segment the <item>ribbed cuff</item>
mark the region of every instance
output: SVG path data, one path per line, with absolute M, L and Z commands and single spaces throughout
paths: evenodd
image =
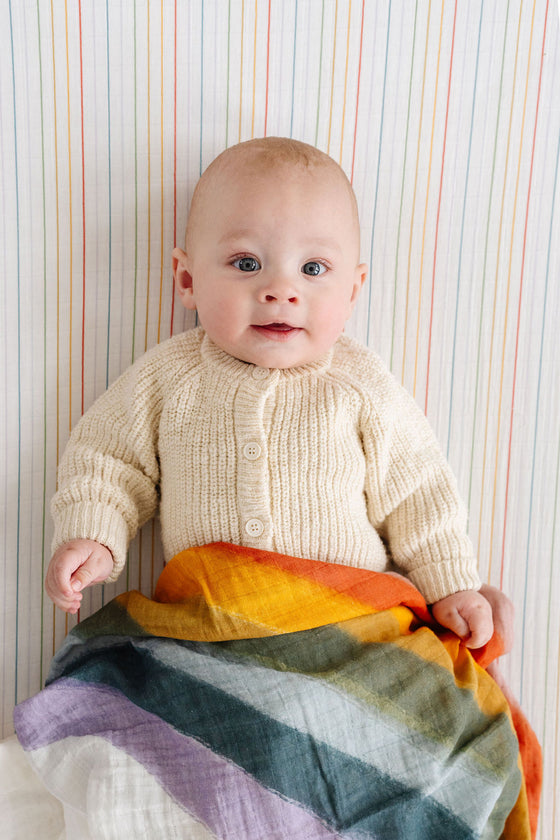
M 431 604 L 459 591 L 472 590 L 478 590 L 482 584 L 472 558 L 457 559 L 444 562 L 440 562 L 422 566 L 409 572 L 408 576 L 411 581 L 422 593 L 427 603 Z
M 115 581 L 120 574 L 125 564 L 129 540 L 129 530 L 125 521 L 120 514 L 105 505 L 94 502 L 81 502 L 80 504 L 68 506 L 55 511 L 55 532 L 52 544 L 53 553 L 61 545 L 74 539 L 90 539 L 100 543 L 108 548 L 112 552 L 114 564 L 112 573 L 105 582 L 110 583 Z

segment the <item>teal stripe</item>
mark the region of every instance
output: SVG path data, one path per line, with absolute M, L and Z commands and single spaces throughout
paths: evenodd
M 411 650 L 390 643 L 366 644 L 344 629 L 344 623 L 263 638 L 238 640 L 209 644 L 200 648 L 212 657 L 233 657 L 239 660 L 249 660 L 275 670 L 303 674 L 319 675 L 361 701 L 386 711 L 433 741 L 443 744 L 479 737 L 492 726 L 495 716 L 489 716 L 480 710 L 476 698 L 470 690 L 457 687 L 453 672 Z M 145 637 L 149 635 L 128 613 L 116 599 L 79 624 L 68 637 L 69 648 L 74 647 L 78 640 L 85 641 L 100 636 L 115 638 L 119 636 Z M 442 650 L 440 640 L 433 636 L 432 645 L 424 641 L 426 652 L 435 658 Z M 437 700 L 418 704 L 418 697 L 427 687 Z M 376 617 L 367 616 L 362 620 L 371 627 Z M 63 647 L 57 659 L 65 663 L 66 651 Z M 460 722 L 455 714 L 459 704 L 462 709 Z M 481 675 L 479 679 L 490 681 L 489 676 Z M 62 674 L 56 669 L 56 678 Z
M 321 28 L 320 41 L 319 70 L 317 101 L 317 108 L 315 132 L 315 139 L 314 144 L 318 147 L 321 97 L 322 68 L 323 58 L 324 32 L 325 10 L 325 0 L 322 0 Z
M 413 80 L 416 43 L 416 38 L 418 11 L 418 0 L 416 0 L 413 35 L 413 40 L 410 69 L 407 114 L 405 138 L 404 160 L 402 170 L 401 190 L 399 212 L 399 217 L 397 229 L 397 237 L 395 251 L 396 255 L 395 262 L 393 302 L 392 332 L 390 358 L 390 367 L 393 372 L 395 332 L 397 301 L 397 291 L 399 260 L 399 249 L 405 189 L 406 170 L 408 154 L 408 147 Z M 371 305 L 371 295 L 370 297 L 370 307 Z
M 405 836 L 422 840 L 447 840 L 451 836 L 458 840 L 470 840 L 476 836 L 465 824 L 433 800 L 379 772 L 375 767 L 353 758 L 279 722 L 209 684 L 182 673 L 178 682 L 176 671 L 164 666 L 157 660 L 125 643 L 94 655 L 69 676 L 84 682 L 108 685 L 122 692 L 138 706 L 166 721 L 182 734 L 195 738 L 249 773 L 266 787 L 276 791 L 290 800 L 299 802 L 337 830 L 362 831 L 366 836 Z M 327 720 L 328 714 L 319 708 L 317 715 Z
M 134 275 L 133 308 L 132 345 L 131 352 L 131 362 L 133 363 L 135 359 L 136 321 L 138 266 L 138 130 L 137 107 L 137 5 L 136 0 L 134 0 L 133 15 L 133 43 L 134 65 L 134 165 L 135 181 L 134 185 L 135 207 L 134 217 L 135 227 L 134 250 Z M 127 566 L 127 585 L 128 583 L 128 564 Z
M 19 175 L 17 114 L 16 99 L 15 63 L 12 10 L 12 2 L 9 0 L 10 41 L 11 49 L 13 124 L 14 150 L 14 176 L 16 203 L 15 211 L 16 227 L 17 285 L 17 333 L 18 337 L 17 354 L 18 389 L 18 405 L 17 414 L 18 418 L 17 495 L 16 538 L 16 598 L 15 621 L 15 654 L 14 677 L 15 682 L 14 695 L 16 704 L 18 699 L 18 658 L 19 636 L 20 556 L 21 483 L 21 422 L 22 418 L 21 397 L 21 311 L 20 226 Z
M 204 18 L 204 0 L 201 0 L 200 5 L 201 10 L 200 55 L 200 128 L 199 141 L 200 145 L 199 154 L 199 175 L 202 175 L 203 169 L 203 137 L 204 115 L 204 43 L 205 39 Z
M 294 21 L 294 39 L 292 65 L 292 87 L 291 85 L 292 98 L 290 122 L 290 129 L 289 136 L 293 137 L 294 104 L 295 98 L 295 77 L 296 67 L 297 45 L 298 21 L 298 0 L 295 0 Z
M 107 299 L 108 303 L 107 318 L 107 339 L 106 362 L 106 387 L 109 386 L 110 341 L 111 315 L 112 281 L 112 177 L 111 138 L 110 71 L 110 38 L 109 9 L 108 0 L 106 0 L 106 40 L 107 96 L 107 130 L 108 134 L 107 143 L 108 165 L 108 218 L 109 222 L 107 235 L 108 243 L 108 284 Z
M 231 41 L 231 0 L 228 1 L 228 29 L 227 52 L 227 65 L 226 94 L 226 125 L 225 148 L 229 148 L 229 119 L 230 97 L 230 63 Z
M 319 675 L 326 681 L 371 707 L 381 710 L 405 726 L 436 743 L 447 746 L 486 737 L 496 741 L 492 749 L 496 756 L 505 749 L 502 762 L 508 764 L 512 743 L 503 738 L 502 726 L 506 732 L 511 728 L 504 715 L 490 716 L 481 711 L 475 697 L 470 690 L 457 687 L 453 672 L 413 652 L 390 643 L 364 644 L 343 630 L 344 624 L 323 627 L 283 636 L 223 643 L 223 648 L 238 656 L 246 656 L 261 664 L 280 671 Z M 435 638 L 431 653 L 441 652 L 441 643 Z M 491 731 L 499 718 L 502 722 L 496 728 L 495 738 Z M 419 703 L 419 697 L 424 694 L 426 699 Z M 457 708 L 461 708 L 461 716 L 457 716 Z
M 484 0 L 481 1 L 478 31 L 478 38 L 471 112 L 471 120 L 467 158 L 467 163 L 463 196 L 463 203 L 461 225 L 461 232 L 459 249 L 456 297 L 454 324 L 449 403 L 447 438 L 447 457 L 449 458 L 450 452 L 451 426 L 453 407 L 457 339 L 458 333 L 458 319 L 462 273 L 463 250 L 467 201 L 469 186 L 473 136 L 474 132 L 476 102 L 477 98 L 479 65 L 482 25 L 484 10 Z
M 382 104 L 380 122 L 378 140 L 378 149 L 376 179 L 375 193 L 373 215 L 371 227 L 371 233 L 369 265 L 373 266 L 373 254 L 376 225 L 376 221 L 380 176 L 383 141 L 384 117 L 385 113 L 387 82 L 387 77 L 389 54 L 389 49 L 391 26 L 391 0 L 389 0 L 387 23 L 386 46 L 382 100 Z M 373 309 L 372 298 L 373 283 L 370 282 L 368 292 L 368 314 L 367 319 L 366 334 L 369 341 L 372 309 Z
M 42 175 L 43 253 L 43 472 L 41 538 L 41 580 L 45 580 L 46 521 L 47 451 L 47 299 L 48 292 L 47 285 L 46 202 L 45 156 L 42 58 L 40 7 L 39 0 L 37 0 L 38 61 L 39 73 Z M 40 686 L 44 683 L 43 660 L 45 603 L 45 592 L 43 586 L 41 592 L 41 603 L 39 674 Z
M 392 644 L 365 644 L 336 625 L 262 639 L 233 641 L 216 644 L 179 643 L 167 640 L 128 641 L 157 658 L 177 679 L 202 680 L 258 712 L 306 735 L 312 734 L 330 748 L 346 753 L 354 760 L 370 763 L 373 754 L 377 772 L 391 776 L 407 788 L 421 783 L 413 768 L 421 765 L 424 793 L 431 791 L 432 798 L 478 830 L 484 825 L 489 814 L 498 825 L 514 803 L 520 785 L 517 769 L 517 743 L 506 715 L 488 716 L 481 711 L 472 692 L 458 687 L 451 672 L 413 653 Z M 70 636 L 66 648 L 58 658 L 51 679 L 72 672 L 88 654 L 78 641 L 87 638 L 92 653 L 99 646 L 121 645 L 116 635 L 128 632 L 135 636 L 147 636 L 116 603 L 82 623 Z M 476 816 L 453 796 L 454 785 L 467 788 L 480 805 Z M 308 709 L 328 709 L 334 723 L 332 730 L 313 718 Z M 381 745 L 399 743 L 408 745 L 388 762 Z M 341 737 L 336 721 L 346 728 L 348 719 L 353 721 L 352 732 Z M 496 809 L 494 803 L 503 784 L 506 790 Z M 446 788 L 440 791 L 440 778 L 446 777 Z M 434 644 L 441 651 L 440 642 L 434 638 Z M 284 698 L 293 698 L 287 706 Z
M 151 635 L 131 617 L 126 609 L 115 599 L 110 602 L 103 608 L 76 625 L 66 639 L 63 647 L 57 657 L 67 657 L 67 651 L 79 644 L 99 636 L 116 638 L 120 636 L 129 636 L 135 638 L 145 638 Z
M 557 147 L 552 202 L 550 213 L 550 220 L 548 240 L 547 260 L 545 276 L 545 289 L 542 316 L 538 379 L 534 426 L 528 524 L 525 563 L 525 571 L 522 622 L 523 627 L 521 649 L 519 697 L 521 704 L 523 695 L 526 629 L 527 615 L 527 597 L 529 582 L 530 554 L 533 547 L 532 542 L 532 524 L 535 484 L 537 437 L 540 408 L 542 377 L 544 357 L 544 339 L 546 332 L 548 304 L 548 300 L 555 207 L 558 184 L 558 178 L 560 151 L 560 140 Z M 551 562 L 550 574 L 547 631 L 547 655 L 544 661 L 549 666 L 548 647 L 552 613 L 551 595 L 553 590 L 552 579 L 552 564 Z M 553 329 L 556 330 L 558 325 L 554 324 Z M 542 717 L 546 722 L 546 714 Z M 557 509 L 555 504 L 552 511 Z M 554 381 L 559 381 L 556 376 Z M 556 521 L 553 516 L 554 526 Z
M 474 455 L 476 436 L 479 381 L 480 383 L 483 330 L 483 318 L 489 247 L 490 223 L 494 193 L 495 175 L 501 115 L 501 108 L 503 91 L 505 60 L 507 44 L 507 38 L 510 7 L 510 0 L 508 0 L 504 28 L 499 93 L 496 109 L 496 122 L 492 166 L 490 178 L 490 188 L 486 221 L 486 231 L 480 300 L 481 300 L 479 317 L 475 388 L 474 387 L 473 423 L 471 443 L 471 450 L 468 498 L 467 507 L 471 507 L 475 460 Z

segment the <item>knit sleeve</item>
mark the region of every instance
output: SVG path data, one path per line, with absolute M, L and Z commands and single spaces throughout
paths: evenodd
M 364 419 L 363 444 L 368 465 L 366 491 L 369 519 L 385 541 L 393 561 L 421 591 L 429 604 L 458 591 L 479 588 L 481 584 L 472 545 L 467 535 L 467 512 L 459 496 L 455 478 L 424 415 L 410 395 L 388 376 L 376 405 L 370 406 Z
M 114 567 L 108 582 L 116 580 L 124 566 L 129 543 L 140 526 L 154 514 L 158 504 L 159 465 L 157 455 L 157 428 L 161 402 L 157 377 L 152 376 L 147 365 L 136 365 L 123 374 L 94 404 L 74 429 L 59 466 L 57 491 L 52 500 L 51 509 L 55 525 L 53 549 L 74 538 L 89 538 L 104 544 L 113 553 Z

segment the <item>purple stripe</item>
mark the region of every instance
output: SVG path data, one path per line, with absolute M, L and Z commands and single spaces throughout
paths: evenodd
M 195 740 L 178 732 L 155 715 L 141 709 L 115 690 L 69 679 L 61 679 L 18 707 L 14 714 L 18 737 L 24 749 L 31 751 L 72 736 L 95 736 L 104 738 L 142 764 L 173 799 L 222 838 L 242 837 L 248 840 L 260 840 L 266 836 L 320 840 L 341 837 L 322 823 L 317 817 L 262 786 L 248 774 Z M 217 791 L 217 796 L 209 795 L 209 791 Z

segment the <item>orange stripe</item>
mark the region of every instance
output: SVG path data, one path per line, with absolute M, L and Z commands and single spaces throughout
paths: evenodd
M 267 136 L 268 113 L 269 99 L 269 80 L 270 58 L 270 34 L 271 12 L 271 0 L 268 0 L 268 15 L 267 28 L 266 77 L 265 113 L 264 120 L 264 130 L 263 135 Z
M 258 0 L 255 0 L 254 42 L 253 49 L 253 88 L 252 95 L 253 93 L 252 109 L 251 132 L 251 138 L 254 138 L 255 120 L 255 109 L 256 87 L 256 71 L 257 49 L 257 34 L 258 12 Z
M 442 0 L 436 72 L 436 83 L 434 95 L 434 99 L 430 145 L 428 172 L 428 179 L 426 191 L 420 263 L 420 270 L 418 300 L 418 308 L 416 334 L 416 342 L 413 387 L 413 395 L 416 396 L 419 344 L 420 325 L 424 268 L 424 258 L 430 189 L 432 169 L 433 150 L 439 83 L 439 73 L 443 27 L 443 20 L 445 0 Z
M 67 0 L 65 0 L 65 37 L 67 80 L 66 90 L 67 94 L 67 115 L 68 167 L 69 223 L 69 328 L 68 347 L 69 357 L 68 361 L 69 369 L 68 373 L 69 379 L 69 405 L 68 432 L 72 430 L 72 410 L 73 360 L 72 343 L 73 321 L 73 220 L 72 197 L 72 175 L 71 152 L 71 119 L 70 96 L 70 77 L 69 54 L 68 27 Z
M 350 180 L 353 184 L 356 151 L 357 131 L 359 107 L 360 88 L 362 64 L 363 38 L 364 30 L 365 0 L 362 0 L 361 22 L 360 41 L 358 67 L 357 86 L 355 112 L 353 147 L 351 171 Z
M 428 400 L 432 338 L 436 271 L 438 244 L 439 226 L 446 152 L 449 110 L 454 54 L 457 13 L 457 0 L 455 2 L 449 70 L 445 121 L 442 156 L 436 222 L 432 278 L 429 329 L 427 357 L 427 366 L 424 411 L 427 415 L 428 405 Z
M 164 44 L 163 33 L 164 29 L 163 2 L 160 7 L 160 191 L 161 195 L 160 200 L 160 281 L 158 317 L 157 344 L 161 339 L 162 300 L 163 294 L 164 237 L 164 194 L 165 190 L 164 177 L 164 87 L 163 83 L 164 75 L 164 66 L 163 62 L 164 50 Z
M 344 134 L 346 111 L 349 62 L 350 40 L 350 26 L 351 22 L 352 0 L 349 0 L 347 29 L 346 52 L 345 75 L 343 108 L 342 117 L 341 134 L 339 162 L 342 166 Z
M 490 341 L 490 355 L 488 365 L 487 394 L 485 421 L 485 429 L 482 466 L 482 480 L 480 498 L 479 523 L 483 522 L 484 494 L 484 486 L 486 470 L 486 459 L 488 442 L 489 422 L 490 398 L 494 350 L 494 341 L 497 305 L 498 283 L 504 212 L 511 141 L 517 72 L 521 27 L 522 6 L 521 4 L 519 14 L 513 80 L 507 143 L 499 227 L 495 277 L 492 322 Z M 488 547 L 489 561 L 487 576 L 489 582 L 491 578 L 495 501 L 495 484 L 491 524 L 491 533 Z M 477 553 L 480 557 L 482 530 L 479 525 L 479 532 L 477 548 Z M 498 450 L 499 438 L 496 442 L 496 453 Z
M 86 222 L 85 199 L 85 150 L 84 127 L 84 96 L 83 73 L 83 48 L 82 25 L 82 15 L 81 0 L 78 0 L 79 28 L 79 53 L 80 75 L 80 98 L 81 120 L 81 149 L 82 203 L 82 319 L 81 342 L 81 402 L 80 406 L 81 414 L 83 414 L 85 409 L 85 313 L 86 289 Z
M 554 759 L 553 763 L 554 771 L 554 780 L 551 791 L 558 791 L 558 771 L 560 762 L 559 758 L 560 730 L 560 640 L 559 642 L 557 661 L 559 664 L 557 668 L 556 693 L 556 710 L 554 734 Z M 556 817 L 557 807 L 557 796 L 553 796 L 552 813 L 552 820 L 551 825 L 556 827 L 557 823 Z
M 409 606 L 400 602 L 408 597 L 422 611 L 423 599 L 413 587 L 395 578 L 349 567 L 338 567 L 225 544 L 213 544 L 181 552 L 168 564 L 160 576 L 153 601 L 136 592 L 125 593 L 117 598 L 133 620 L 151 634 L 181 638 L 212 640 L 243 637 L 257 637 L 303 630 L 391 610 L 392 635 L 409 632 L 413 614 Z M 336 586 L 324 581 L 323 568 Z M 424 607 L 425 619 L 430 619 Z M 359 636 L 359 625 L 354 628 Z
M 174 79 L 173 102 L 173 206 L 173 247 L 177 246 L 177 0 L 175 0 L 174 7 Z M 171 289 L 171 306 L 169 335 L 173 336 L 175 303 L 174 284 L 172 278 Z
M 495 451 L 490 540 L 490 553 L 488 571 L 490 577 L 493 553 L 493 541 L 495 522 L 495 515 L 497 500 L 497 491 L 499 468 L 499 450 L 501 434 L 501 419 L 505 365 L 510 296 L 512 275 L 512 269 L 519 190 L 519 186 L 523 147 L 523 141 L 525 126 L 528 88 L 530 73 L 536 0 L 534 0 L 532 16 L 526 79 L 521 128 L 520 133 L 521 140 L 519 150 L 513 208 L 513 216 L 511 228 L 510 253 L 509 254 L 507 288 L 503 335 L 499 395 L 497 418 L 497 427 Z
M 333 42 L 333 56 L 332 63 L 331 88 L 329 122 L 327 149 L 327 153 L 330 154 L 331 136 L 332 129 L 333 107 L 334 92 L 335 70 L 337 35 L 338 11 L 338 0 L 336 0 Z
M 182 552 L 167 565 L 159 579 L 157 598 L 161 597 L 161 592 L 167 592 L 166 598 L 172 598 L 175 582 L 179 579 L 178 568 L 185 568 L 185 574 L 180 585 L 186 587 L 183 591 L 187 594 L 192 594 L 193 568 L 203 569 L 206 563 L 213 570 L 217 567 L 224 570 L 224 574 L 229 575 L 232 567 L 255 569 L 259 566 L 278 571 L 295 579 L 305 580 L 332 593 L 351 597 L 353 601 L 379 610 L 388 608 L 398 603 L 404 603 L 424 618 L 430 618 L 423 597 L 411 584 L 401 578 L 334 563 L 324 563 L 314 560 L 293 557 L 272 552 L 224 543 L 214 543 L 200 547 L 194 547 Z M 199 571 L 198 580 L 203 577 Z M 218 576 L 212 571 L 213 578 Z
M 149 315 L 151 263 L 151 109 L 150 104 L 151 100 L 150 83 L 150 0 L 147 0 L 147 171 L 148 193 L 147 224 L 147 278 L 146 301 L 145 338 L 144 350 L 148 350 L 148 337 Z
M 56 397 L 56 430 L 56 460 L 58 464 L 60 453 L 60 232 L 59 209 L 59 173 L 58 150 L 57 108 L 56 89 L 56 68 L 55 45 L 53 0 L 51 0 L 51 39 L 53 70 L 53 120 L 55 155 L 55 183 L 56 205 L 56 273 L 57 325 L 56 368 L 57 374 Z
M 541 88 L 549 4 L 547 0 L 544 23 L 538 86 L 532 147 L 524 229 L 519 292 L 514 362 L 508 448 L 503 526 L 500 586 L 503 584 L 505 553 L 505 543 L 508 515 L 509 485 L 512 447 L 513 423 L 517 375 L 521 311 L 528 226 L 534 164 L 536 137 L 540 105 Z M 534 5 L 531 33 L 533 28 L 535 9 Z M 529 71 L 526 79 L 528 84 Z M 531 35 L 531 48 L 532 46 L 532 34 Z
M 242 138 L 242 116 L 243 112 L 242 108 L 243 104 L 243 71 L 244 49 L 244 29 L 245 7 L 245 0 L 242 0 L 241 15 L 241 40 L 240 47 L 241 51 L 240 58 L 240 91 L 239 114 L 238 142 L 240 142 Z
M 428 14 L 426 29 L 425 55 L 424 60 L 422 88 L 420 106 L 420 116 L 418 132 L 416 163 L 411 217 L 407 271 L 407 277 L 404 332 L 403 351 L 402 370 L 401 377 L 403 384 L 405 376 L 407 340 L 411 269 L 412 248 L 417 190 L 422 129 L 423 125 L 424 102 L 429 36 L 432 0 L 429 1 Z

